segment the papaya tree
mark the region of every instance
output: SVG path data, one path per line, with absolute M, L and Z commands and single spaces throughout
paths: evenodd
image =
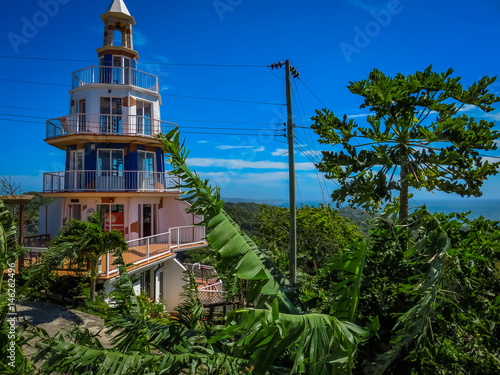
M 480 152 L 496 150 L 500 133 L 494 130 L 494 122 L 483 120 L 477 121 L 464 112 L 476 107 L 485 112 L 494 111 L 493 104 L 498 103 L 500 99 L 487 91 L 496 78 L 483 77 L 466 89 L 462 86 L 460 77 L 452 77 L 453 69 L 440 73 L 434 72 L 431 65 L 423 71 L 419 71 L 412 75 L 398 74 L 394 77 L 387 76 L 377 69 L 372 70 L 367 79 L 349 83 L 348 90 L 365 99 L 359 108 L 367 108 L 373 113 L 366 118 L 367 125 L 360 125 L 345 115 L 340 119 L 331 110 L 316 111 L 312 128 L 320 137 L 319 143 L 343 146 L 341 151 L 324 151 L 322 159 L 317 166 L 319 170 L 326 173 L 326 178 L 338 180 L 341 187 L 333 192 L 332 197 L 337 204 L 345 202 L 367 209 L 378 208 L 381 203 L 393 201 L 393 195 L 399 195 L 399 222 L 406 223 L 408 215 L 409 188 L 435 190 L 467 196 L 481 196 L 481 186 L 488 177 L 497 174 L 500 163 L 490 163 Z

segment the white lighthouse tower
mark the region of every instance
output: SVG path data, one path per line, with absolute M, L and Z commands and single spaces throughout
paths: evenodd
M 47 121 L 46 143 L 66 152 L 66 170 L 44 173 L 43 190 L 45 196 L 57 198 L 53 204 L 41 210 L 39 231 L 53 238 L 57 234 L 64 222 L 72 218 L 85 221 L 92 212 L 99 212 L 105 229 L 121 231 L 129 244 L 130 251 L 124 254 L 125 262 L 134 264 L 128 271 L 141 274 L 141 282 L 136 286 L 137 290 L 147 293 L 153 298 L 166 300 L 169 308 L 175 305 L 182 287 L 180 283 L 182 268 L 175 258 L 175 252 L 206 246 L 204 239 L 204 228 L 196 225 L 201 219 L 185 212 L 188 204 L 177 200 L 181 193 L 177 187 L 178 181 L 166 172 L 161 141 L 153 136 L 173 130 L 177 125 L 160 120 L 161 99 L 157 77 L 137 69 L 139 55 L 133 48 L 133 28 L 135 21 L 122 0 L 114 0 L 101 17 L 104 24 L 104 45 L 97 49 L 98 64 L 73 72 L 69 115 Z M 106 289 L 110 288 L 118 273 L 111 253 L 101 258 L 99 279 Z

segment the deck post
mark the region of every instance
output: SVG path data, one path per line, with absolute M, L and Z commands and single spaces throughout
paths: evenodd
M 106 277 L 109 277 L 109 252 L 107 252 L 106 255 Z
M 146 249 L 146 255 L 148 262 L 149 260 L 150 252 L 149 247 L 150 241 L 150 237 L 147 238 Z

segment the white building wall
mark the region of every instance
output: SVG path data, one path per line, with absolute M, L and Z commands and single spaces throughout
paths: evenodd
M 43 206 L 39 208 L 39 228 L 38 230 L 40 235 L 46 234 L 50 234 L 50 238 L 53 239 L 59 232 L 63 222 L 63 210 L 64 198 L 56 198 L 56 200 L 48 206 Z
M 163 262 L 163 272 L 156 274 L 158 275 L 162 275 L 161 281 L 155 278 L 155 272 L 158 268 L 158 264 L 155 264 L 143 269 L 135 270 L 129 274 L 132 276 L 146 272 L 150 272 L 151 278 L 150 297 L 152 298 L 159 293 L 159 283 L 163 283 L 163 300 L 167 311 L 171 312 L 176 311 L 173 309 L 182 302 L 181 293 L 183 292 L 185 283 L 183 279 L 185 269 L 183 265 L 174 258 L 171 258 Z M 114 290 L 114 283 L 116 282 L 117 278 L 105 281 L 103 288 L 107 296 Z M 133 288 L 136 295 L 140 295 L 140 282 L 133 284 Z
M 167 311 L 173 312 L 176 306 L 180 304 L 182 300 L 181 295 L 185 283 L 183 279 L 185 269 L 183 265 L 175 259 L 164 263 L 163 279 L 164 285 L 164 300 L 166 307 Z
M 168 228 L 184 226 L 192 225 L 200 221 L 191 214 L 186 212 L 186 209 L 189 208 L 189 204 L 186 202 L 176 200 L 174 197 L 168 197 L 163 200 L 163 208 L 159 211 L 160 221 L 162 228 Z

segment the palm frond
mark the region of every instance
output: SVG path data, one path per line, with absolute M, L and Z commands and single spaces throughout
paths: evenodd
M 181 187 L 186 189 L 183 200 L 189 201 L 192 205 L 188 211 L 204 216 L 204 223 L 208 230 L 207 240 L 221 261 L 221 266 L 232 270 L 237 277 L 243 280 L 247 280 L 247 300 L 253 304 L 260 297 L 260 305 L 278 298 L 283 311 L 296 313 L 300 310 L 291 302 L 293 291 L 292 286 L 286 282 L 284 277 L 275 277 L 278 272 L 276 268 L 273 276 L 265 265 L 271 263 L 248 236 L 244 235 L 241 230 L 229 217 L 223 210 L 219 189 L 210 187 L 208 180 L 203 181 L 196 173 L 191 171 L 186 164 L 186 160 L 188 153 L 184 144 L 179 142 L 179 135 L 175 130 L 168 134 L 159 136 L 164 144 L 164 148 L 169 157 L 174 169 L 171 173 L 179 177 L 185 183 Z
M 228 320 L 226 328 L 219 334 L 211 338 L 209 342 L 216 342 L 227 333 L 238 334 L 241 338 L 231 347 L 231 355 L 238 357 L 250 357 L 254 366 L 253 374 L 265 374 L 280 355 L 291 349 L 293 365 L 291 370 L 293 374 L 304 373 L 312 375 L 341 374 L 349 373 L 351 367 L 356 346 L 364 337 L 365 331 L 350 322 L 342 322 L 332 316 L 320 314 L 293 315 L 280 313 L 277 298 L 270 309 L 253 309 L 239 310 Z
M 204 315 L 203 306 L 200 300 L 198 290 L 198 286 L 193 274 L 189 271 L 185 270 L 183 279 L 184 283 L 183 290 L 181 294 L 182 302 L 174 308 L 179 314 L 177 318 L 179 322 L 189 329 L 197 329 L 199 327 Z
M 17 230 L 11 214 L 7 209 L 4 204 L 2 200 L 0 200 L 0 269 L 2 276 L 5 269 L 9 268 L 9 265 L 15 262 L 17 258 L 16 247 L 16 234 Z M 1 286 L 1 280 L 0 283 Z

